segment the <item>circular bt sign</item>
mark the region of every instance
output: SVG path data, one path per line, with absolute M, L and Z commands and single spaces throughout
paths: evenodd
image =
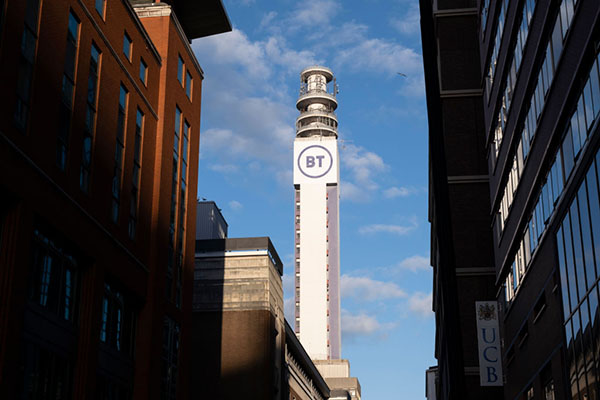
M 299 169 L 302 174 L 310 178 L 319 178 L 324 176 L 331 170 L 333 163 L 333 158 L 330 152 L 324 147 L 320 145 L 311 145 L 302 150 L 299 155 L 297 161 Z

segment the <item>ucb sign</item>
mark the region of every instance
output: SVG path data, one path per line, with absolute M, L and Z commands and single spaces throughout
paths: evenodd
M 302 183 L 319 182 L 323 181 L 327 183 L 337 182 L 337 148 L 335 140 L 321 140 L 319 141 L 296 141 L 294 147 L 295 158 L 294 173 L 294 184 Z
M 498 309 L 497 302 L 493 301 L 481 301 L 476 303 L 477 333 L 478 341 L 480 376 L 480 386 L 503 386 L 503 381 L 501 360 L 500 335 L 498 319 Z

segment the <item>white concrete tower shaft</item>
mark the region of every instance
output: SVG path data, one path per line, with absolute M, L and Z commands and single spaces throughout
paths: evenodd
M 313 360 L 341 359 L 340 284 L 339 225 L 339 161 L 337 139 L 337 118 L 334 112 L 337 107 L 337 87 L 332 71 L 323 66 L 312 66 L 301 71 L 301 87 L 296 106 L 300 112 L 296 122 L 296 138 L 294 142 L 295 231 L 295 332 Z

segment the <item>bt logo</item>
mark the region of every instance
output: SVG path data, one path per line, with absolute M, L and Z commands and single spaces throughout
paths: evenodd
M 302 174 L 310 178 L 318 178 L 322 177 L 328 173 L 332 167 L 333 163 L 333 158 L 330 152 L 324 147 L 320 145 L 311 145 L 302 150 L 297 159 L 298 166 Z

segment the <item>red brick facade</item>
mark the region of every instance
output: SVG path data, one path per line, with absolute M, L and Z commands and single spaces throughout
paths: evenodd
M 0 0 L 0 194 L 0 398 L 122 398 L 150 399 L 187 397 L 189 368 L 187 354 L 191 306 L 202 72 L 174 12 L 164 3 L 152 3 L 154 14 L 142 14 L 142 6 L 123 0 Z

